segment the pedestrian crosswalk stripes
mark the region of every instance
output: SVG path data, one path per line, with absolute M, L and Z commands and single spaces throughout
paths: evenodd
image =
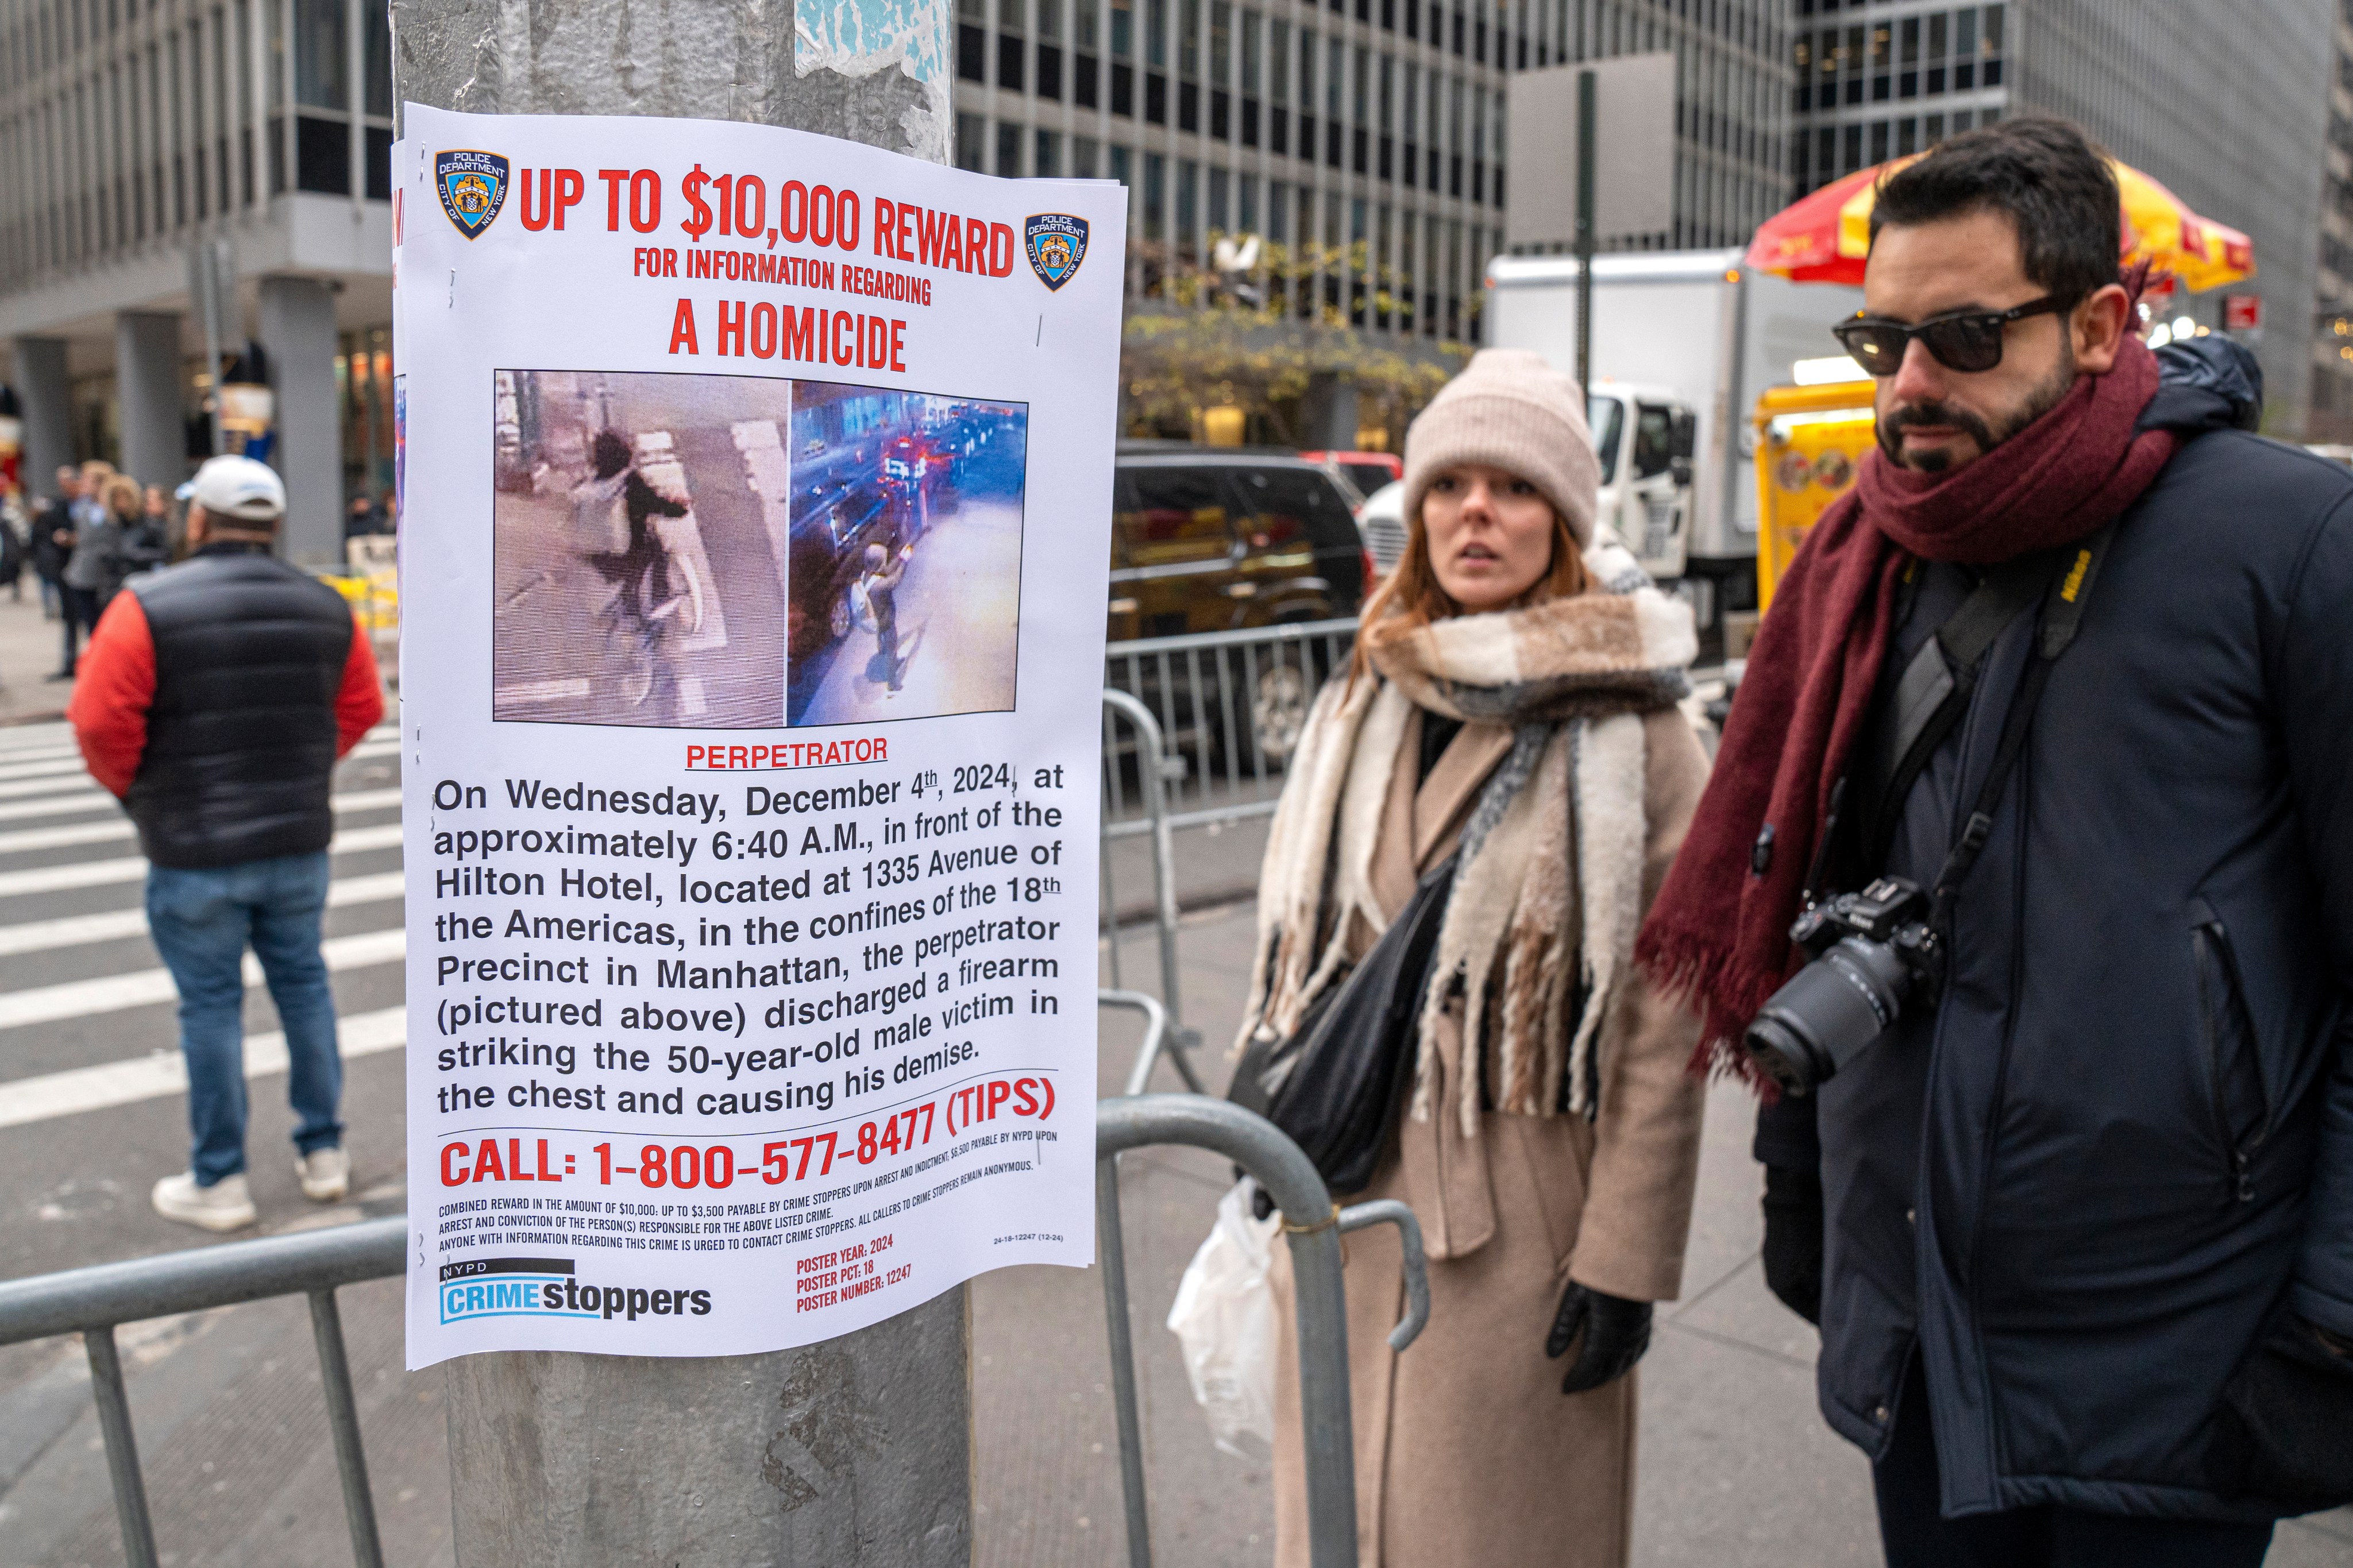
M 88 1016 L 174 1000 L 176 993 L 168 970 L 155 969 L 0 993 L 0 1029 Z M 406 929 L 398 927 L 331 939 L 322 943 L 322 953 L 330 973 L 397 961 L 406 954 Z M 259 963 L 249 952 L 244 960 L 244 977 L 248 987 L 263 983 Z
M 0 833 L 0 854 L 5 854 L 114 841 L 135 837 L 135 829 L 128 818 L 118 815 L 113 820 Z M 397 787 L 341 792 L 330 797 L 337 812 L 358 812 L 399 806 L 402 795 Z
M 0 779 L 17 780 L 47 775 L 72 774 L 82 771 L 85 763 L 79 754 L 12 763 L 0 763 Z
M 103 800 L 111 798 L 101 787 L 89 778 L 79 762 L 52 770 L 50 776 L 0 778 L 0 798 L 16 799 L 33 797 L 88 795 Z M 396 736 L 384 739 L 364 741 L 343 759 L 347 762 L 396 754 L 399 746 Z
M 147 919 L 135 899 L 149 865 L 129 848 L 135 830 L 113 797 L 90 779 L 69 731 L 60 724 L 0 731 L 0 893 L 9 923 L 0 924 L 0 959 L 20 959 L 0 995 L 0 1052 L 22 1043 L 44 1067 L 79 1059 L 87 1064 L 0 1082 L 0 1128 L 19 1127 L 185 1092 L 187 1079 L 170 1016 L 176 988 L 147 942 Z M 350 856 L 400 848 L 400 825 L 359 814 L 396 814 L 402 802 L 396 784 L 342 790 L 332 799 L 340 819 L 364 824 L 337 833 L 328 907 L 355 911 L 346 921 L 376 928 L 335 935 L 322 944 L 322 955 L 343 993 L 349 974 L 364 998 L 396 996 L 406 932 L 399 919 L 406 887 L 400 870 L 350 869 Z M 347 1015 L 338 1026 L 346 1059 L 400 1048 L 406 1035 L 405 1009 L 393 1005 Z M 283 1035 L 265 1032 L 247 1038 L 244 1067 L 248 1079 L 284 1071 L 288 1064 Z M 109 889 L 132 907 L 56 914 L 42 895 Z M 401 743 L 397 726 L 388 723 L 373 730 L 351 753 L 353 760 L 396 757 Z M 20 859 L 47 852 L 85 856 L 68 864 L 23 866 Z M 66 963 L 113 972 L 69 980 L 52 979 Z M 263 984 L 259 963 L 248 955 L 243 972 L 248 988 Z M 143 1007 L 152 1024 L 121 1016 Z
M 0 927 L 0 957 L 145 936 L 148 929 L 143 907 L 86 915 L 54 918 Z M 404 873 L 394 871 L 339 878 L 331 882 L 327 903 L 330 910 L 400 900 L 404 892 Z
M 148 864 L 144 857 L 132 857 L 0 872 L 0 897 L 14 897 L 35 893 L 139 881 L 144 879 Z M 396 847 L 401 844 L 401 825 L 395 823 L 338 832 L 332 847 L 332 853 L 346 854 Z
M 23 1125 L 185 1092 L 187 1082 L 184 1058 L 175 1050 L 0 1083 L 0 1128 Z M 340 1055 L 346 1060 L 403 1047 L 406 1037 L 406 1008 L 394 1007 L 343 1016 L 338 1026 Z M 282 1032 L 249 1036 L 245 1042 L 244 1067 L 248 1079 L 288 1070 L 289 1056 Z

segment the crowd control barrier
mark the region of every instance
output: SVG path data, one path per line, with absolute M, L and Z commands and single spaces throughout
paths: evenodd
M 1397 1223 L 1404 1239 L 1408 1310 L 1388 1342 L 1401 1351 L 1419 1333 L 1430 1310 L 1421 1238 L 1409 1209 L 1394 1200 L 1337 1209 L 1305 1154 L 1271 1123 L 1226 1101 L 1189 1093 L 1102 1100 L 1097 1110 L 1099 1230 L 1131 1564 L 1150 1563 L 1141 1436 L 1119 1205 L 1117 1155 L 1148 1144 L 1178 1143 L 1210 1149 L 1232 1160 L 1267 1189 L 1284 1217 L 1294 1265 L 1312 1556 L 1315 1568 L 1352 1568 L 1357 1560 L 1340 1234 L 1369 1224 Z M 115 1331 L 123 1323 L 297 1294 L 307 1295 L 353 1555 L 357 1568 L 381 1568 L 383 1556 L 335 1291 L 344 1285 L 398 1276 L 404 1268 L 406 1218 L 395 1215 L 351 1225 L 213 1246 L 0 1283 L 0 1345 L 76 1332 L 83 1341 L 128 1568 L 157 1568 L 160 1563 Z M 1142 1084 L 1165 1046 L 1167 1017 L 1154 997 L 1104 994 L 1106 1005 L 1134 1007 L 1147 1017 L 1147 1037 L 1130 1081 Z
M 1403 1244 L 1407 1311 L 1388 1338 L 1392 1350 L 1402 1352 L 1420 1334 L 1430 1312 L 1425 1252 L 1418 1223 L 1408 1205 L 1390 1199 L 1339 1208 L 1305 1152 L 1271 1122 L 1227 1100 L 1191 1094 L 1137 1096 L 1102 1101 L 1097 1111 L 1098 1262 L 1102 1267 L 1130 1568 L 1148 1568 L 1152 1562 L 1137 1384 L 1125 1271 L 1117 1158 L 1125 1151 L 1157 1144 L 1182 1144 L 1211 1150 L 1231 1160 L 1273 1199 L 1292 1251 L 1311 1568 L 1354 1568 L 1358 1560 L 1346 1331 L 1340 1234 L 1376 1224 L 1396 1224 Z M 1149 1058 L 1139 1057 L 1137 1079 L 1148 1072 Z
M 122 1323 L 295 1294 L 307 1295 L 353 1554 L 358 1568 L 380 1568 L 383 1561 L 335 1291 L 342 1286 L 402 1273 L 406 1218 L 396 1217 L 140 1258 L 0 1284 L 0 1345 L 71 1332 L 82 1335 L 128 1568 L 158 1568 L 158 1556 L 114 1331 Z
M 1151 907 L 1160 969 L 1160 995 L 1168 1011 L 1176 1060 L 1200 1038 L 1185 1022 L 1177 968 L 1174 835 L 1272 815 L 1310 707 L 1324 679 L 1347 666 L 1357 622 L 1337 619 L 1109 644 L 1103 700 L 1102 917 L 1113 989 L 1124 986 L 1117 931 L 1120 906 L 1112 845 L 1127 838 L 1148 838 L 1153 883 Z

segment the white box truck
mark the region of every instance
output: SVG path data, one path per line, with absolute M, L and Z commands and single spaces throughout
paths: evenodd
M 1757 521 L 1752 410 L 1765 388 L 1798 380 L 1798 361 L 1836 361 L 1841 353 L 1829 329 L 1862 308 L 1859 288 L 1797 283 L 1746 268 L 1739 250 L 1615 253 L 1595 258 L 1591 356 L 1597 441 L 1613 421 L 1621 432 L 1613 450 L 1604 452 L 1603 514 L 1654 575 L 1684 583 L 1704 628 L 1716 626 L 1724 613 L 1755 607 Z M 1573 258 L 1498 256 L 1487 268 L 1489 340 L 1495 346 L 1534 350 L 1565 374 L 1576 374 L 1577 263 Z M 1642 429 L 1672 431 L 1680 416 L 1689 416 L 1688 437 L 1641 443 Z M 1677 486 L 1676 447 L 1687 461 L 1689 486 Z

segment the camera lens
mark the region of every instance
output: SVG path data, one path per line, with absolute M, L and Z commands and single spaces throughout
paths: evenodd
M 1849 935 L 1792 977 L 1766 1004 L 1746 1032 L 1746 1044 L 1757 1064 L 1790 1095 L 1805 1096 L 1896 1020 L 1912 978 L 1899 956 L 1884 944 Z

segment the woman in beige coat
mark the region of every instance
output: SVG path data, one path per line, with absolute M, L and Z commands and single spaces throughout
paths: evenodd
M 1694 647 L 1688 610 L 1651 588 L 1620 546 L 1593 543 L 1598 467 L 1575 386 L 1531 353 L 1487 350 L 1436 397 L 1408 434 L 1405 458 L 1409 542 L 1392 579 L 1366 607 L 1353 675 L 1326 685 L 1303 736 L 1266 851 L 1256 981 L 1242 1038 L 1279 1039 L 1366 954 L 1427 872 L 1460 852 L 1411 1054 L 1409 1105 L 1364 1197 L 1402 1197 L 1419 1217 L 1430 1258 L 1430 1327 L 1402 1355 L 1385 1342 L 1403 1307 L 1398 1242 L 1385 1229 L 1351 1235 L 1345 1252 L 1361 1563 L 1395 1568 L 1535 1563 L 1613 1568 L 1628 1561 L 1638 1360 L 1648 1343 L 1651 1304 L 1677 1294 L 1695 1169 L 1703 1085 L 1686 1070 L 1698 1026 L 1679 1001 L 1658 994 L 1630 961 L 1634 932 L 1677 850 L 1705 777 L 1704 755 L 1676 705 Z M 1277 1563 L 1307 1563 L 1290 1271 L 1278 1247 Z

